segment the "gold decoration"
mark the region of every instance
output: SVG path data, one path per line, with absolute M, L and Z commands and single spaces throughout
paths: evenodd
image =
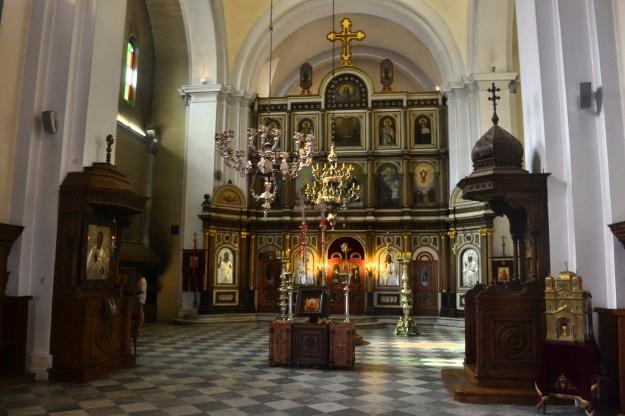
M 362 31 L 352 32 L 351 29 L 352 21 L 348 18 L 344 18 L 341 22 L 342 30 L 341 32 L 329 32 L 327 35 L 327 39 L 333 42 L 338 41 L 342 41 L 341 62 L 340 66 L 352 66 L 351 57 L 351 41 L 356 40 L 361 41 L 366 37 L 366 33 Z
M 589 292 L 583 290 L 581 277 L 572 272 L 565 271 L 556 276 L 549 276 L 545 278 L 545 290 L 546 322 L 547 330 L 546 339 L 550 341 L 581 342 L 589 341 L 592 337 L 591 314 L 592 309 L 590 301 L 591 297 Z

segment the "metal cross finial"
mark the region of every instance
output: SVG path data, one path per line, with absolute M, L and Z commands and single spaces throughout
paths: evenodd
M 500 88 L 496 87 L 494 82 L 492 82 L 492 87 L 486 90 L 492 95 L 487 100 L 492 101 L 493 105 L 493 114 L 492 119 L 491 119 L 494 125 L 498 125 L 499 118 L 496 111 L 497 105 L 497 100 L 501 99 L 502 98 L 496 94 L 500 91 Z
M 114 139 L 112 135 L 110 133 L 106 138 L 107 147 L 106 148 L 106 162 L 107 164 L 111 164 L 111 156 L 112 146 L 114 142 Z

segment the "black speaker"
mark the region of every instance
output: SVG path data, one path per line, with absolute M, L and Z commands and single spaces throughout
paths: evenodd
M 42 111 L 42 120 L 44 131 L 47 133 L 53 134 L 57 132 L 57 113 L 54 111 Z
M 586 109 L 591 108 L 592 102 L 592 94 L 593 96 L 591 82 L 581 82 L 580 85 L 579 108 L 582 109 Z

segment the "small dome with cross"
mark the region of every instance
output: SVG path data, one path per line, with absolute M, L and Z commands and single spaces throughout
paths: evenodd
M 497 101 L 501 98 L 496 94 L 500 89 L 493 83 L 491 88 L 487 90 L 492 94 L 488 101 L 493 101 L 493 126 L 477 141 L 472 150 L 471 156 L 474 170 L 498 169 L 502 168 L 507 169 L 522 169 L 523 157 L 523 147 L 519 140 L 510 133 L 498 125 L 499 119 L 496 112 Z

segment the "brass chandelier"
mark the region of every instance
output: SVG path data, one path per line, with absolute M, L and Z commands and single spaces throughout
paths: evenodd
M 287 180 L 295 179 L 303 168 L 312 165 L 315 140 L 315 135 L 295 132 L 293 136 L 293 151 L 284 150 L 280 148 L 281 133 L 279 129 L 261 125 L 258 129 L 247 128 L 247 151 L 234 149 L 232 141 L 235 137 L 234 131 L 230 130 L 215 134 L 216 149 L 222 158 L 225 165 L 233 169 L 242 177 L 251 176 L 250 190 L 251 195 L 255 200 L 260 201 L 265 219 L 277 194 L 277 179 Z M 269 48 L 269 97 L 271 97 L 273 14 L 273 0 L 270 7 L 270 20 L 268 29 L 270 37 Z M 254 191 L 257 178 L 263 181 L 262 191 L 259 195 Z
M 312 185 L 308 184 L 304 189 L 304 197 L 308 203 L 322 207 L 330 214 L 334 214 L 340 211 L 346 211 L 349 204 L 358 200 L 361 191 L 361 187 L 354 179 L 353 173 L 354 169 L 353 165 L 342 163 L 339 167 L 338 158 L 335 152 L 334 142 L 327 157 L 327 162 L 312 164 L 313 181 Z M 331 227 L 335 226 L 332 220 L 337 217 L 328 215 Z

